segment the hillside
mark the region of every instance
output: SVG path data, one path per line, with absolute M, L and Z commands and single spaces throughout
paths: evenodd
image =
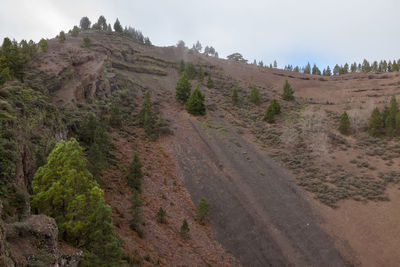
M 38 53 L 26 66 L 24 82 L 12 80 L 0 87 L 1 116 L 8 128 L 2 128 L 2 151 L 14 151 L 15 155 L 9 157 L 16 171 L 2 180 L 3 226 L 0 252 L 4 264 L 28 264 L 37 259 L 48 264 L 65 260 L 67 266 L 80 257 L 80 248 L 57 238 L 54 230 L 43 238 L 39 228 L 57 228 L 53 219 L 42 215 L 31 215 L 28 195 L 32 193 L 32 179 L 37 168 L 43 165 L 55 142 L 72 137 L 79 139 L 82 126 L 88 114 L 93 112 L 100 121 L 108 122 L 113 105 L 118 105 L 122 119 L 122 127 L 105 127 L 113 143 L 113 156 L 98 181 L 112 210 L 113 224 L 129 263 L 147 266 L 317 266 L 330 265 L 395 266 L 400 259 L 398 253 L 400 227 L 397 223 L 397 208 L 400 197 L 397 184 L 400 177 L 400 145 L 397 139 L 375 139 L 366 133 L 367 122 L 375 105 L 382 108 L 400 88 L 400 73 L 356 73 L 330 77 L 318 76 L 260 67 L 207 56 L 177 47 L 160 47 L 138 44 L 122 34 L 91 30 L 74 37 L 67 35 L 66 41 L 61 43 L 54 39 L 48 41 L 49 49 Z M 178 70 L 181 59 L 202 67 L 205 79 L 191 78 L 192 88 L 198 85 L 205 96 L 206 116 L 191 116 L 175 99 L 175 87 L 180 75 Z M 141 196 L 144 204 L 141 208 L 143 239 L 130 228 L 129 202 L 131 191 L 125 177 L 134 150 L 140 155 L 144 175 Z M 153 141 L 136 121 L 146 92 L 149 91 L 155 114 L 166 121 L 165 132 Z M 202 225 L 196 221 L 195 205 L 204 196 L 211 204 L 210 224 Z M 267 105 L 274 97 L 281 103 L 281 113 L 271 125 L 263 120 Z M 345 110 L 349 116 L 354 133 L 346 137 L 338 132 L 340 116 Z M 294 101 L 281 100 L 282 86 L 286 79 L 294 89 Z M 260 90 L 260 106 L 249 103 L 249 95 L 252 85 Z M 190 239 L 182 239 L 178 233 L 185 218 L 190 226 Z M 166 224 L 156 222 L 160 206 L 166 211 Z M 233 106 L 231 96 L 234 88 L 238 89 L 239 103 Z M 83 35 L 89 36 L 92 44 L 87 48 L 81 47 Z M 35 243 L 36 238 L 47 240 L 44 247 Z M 211 89 L 206 86 L 209 75 L 215 84 Z

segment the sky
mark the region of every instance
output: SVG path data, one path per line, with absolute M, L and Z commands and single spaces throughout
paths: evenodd
M 142 31 L 145 36 L 149 36 L 153 44 L 160 46 L 174 45 L 182 39 L 190 48 L 198 39 L 203 46 L 213 46 L 222 58 L 237 51 L 252 63 L 254 59 L 270 64 L 276 59 L 279 67 L 289 64 L 303 66 L 308 62 L 315 63 L 322 68 L 329 65 L 360 62 L 365 58 L 369 60 L 394 59 L 400 58 L 400 19 L 398 13 L 400 9 L 400 0 L 245 0 L 133 0 L 86 0 L 1 0 L 0 19 L 0 38 L 8 37 L 19 41 L 23 39 L 38 41 L 42 38 L 53 38 L 62 30 L 67 31 L 79 23 L 80 17 L 87 16 L 94 23 L 101 14 L 113 25 L 117 16 L 123 26 L 131 26 Z

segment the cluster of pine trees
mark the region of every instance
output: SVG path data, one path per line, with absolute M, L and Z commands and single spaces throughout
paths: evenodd
M 80 21 L 80 28 L 83 30 L 93 29 L 94 30 L 100 30 L 110 32 L 114 31 L 123 34 L 128 37 L 134 40 L 135 42 L 146 45 L 152 45 L 151 41 L 150 41 L 149 37 L 145 37 L 141 31 L 135 29 L 130 26 L 128 27 L 126 26 L 123 28 L 118 18 L 116 20 L 113 25 L 113 29 L 110 23 L 107 24 L 106 18 L 102 15 L 98 18 L 98 21 L 92 25 L 92 24 L 88 17 L 82 17 Z M 72 31 L 77 30 L 77 29 L 76 25 Z
M 396 98 L 392 95 L 389 106 L 385 106 L 381 112 L 378 108 L 374 109 L 369 120 L 368 131 L 371 136 L 377 137 L 384 136 L 390 137 L 395 137 L 400 136 L 400 114 Z
M 185 62 L 181 60 L 179 68 L 179 71 L 181 74 L 176 86 L 176 99 L 182 104 L 186 104 L 186 109 L 190 114 L 195 115 L 205 115 L 206 109 L 204 102 L 205 98 L 204 94 L 200 90 L 199 86 L 196 86 L 192 92 L 191 90 L 192 86 L 189 80 L 198 77 L 199 81 L 202 82 L 204 78 L 204 73 L 200 65 L 198 72 L 192 62 Z M 211 89 L 214 85 L 212 80 L 210 76 L 208 76 L 207 87 Z
M 311 67 L 310 63 L 309 63 L 303 67 L 288 65 L 284 67 L 284 70 L 303 73 L 308 74 L 328 76 L 334 75 L 335 76 L 350 73 L 365 72 L 363 73 L 376 72 L 396 72 L 400 71 L 400 59 L 396 61 L 396 60 L 391 61 L 381 60 L 380 62 L 376 61 L 370 62 L 364 59 L 362 63 L 363 64 L 354 62 L 353 64 L 344 63 L 344 65 L 340 65 L 336 64 L 332 70 L 329 66 L 321 71 L 315 64 Z
M 4 83 L 12 78 L 15 78 L 23 81 L 24 71 L 23 73 L 24 66 L 37 52 L 38 47 L 36 43 L 31 40 L 29 42 L 22 40 L 19 44 L 15 40 L 13 41 L 6 37 L 3 41 L 2 45 L 0 49 L 0 85 L 4 84 Z

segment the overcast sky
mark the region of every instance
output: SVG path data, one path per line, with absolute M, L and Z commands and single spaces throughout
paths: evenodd
M 203 46 L 208 45 L 215 47 L 221 58 L 238 51 L 251 62 L 255 59 L 269 63 L 276 59 L 280 68 L 287 64 L 304 65 L 309 61 L 322 67 L 339 63 L 360 61 L 364 58 L 375 60 L 400 58 L 400 0 L 245 0 L 205 0 L 201 1 L 183 0 L 116 0 L 112 1 L 94 0 L 1 0 L 0 19 L 0 38 L 9 37 L 18 40 L 25 39 L 37 41 L 41 38 L 53 38 L 62 30 L 68 30 L 79 23 L 81 17 L 88 16 L 93 23 L 103 14 L 112 26 L 117 16 L 123 25 L 129 25 L 142 31 L 145 36 L 149 36 L 153 44 L 163 46 L 175 45 L 178 40 L 184 40 L 189 47 L 199 39 Z

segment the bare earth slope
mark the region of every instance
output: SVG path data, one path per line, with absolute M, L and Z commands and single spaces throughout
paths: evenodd
M 175 136 L 171 143 L 171 152 L 176 155 L 179 165 L 180 172 L 184 178 L 185 184 L 191 193 L 193 200 L 198 201 L 201 197 L 205 197 L 212 203 L 212 223 L 216 238 L 246 266 L 281 266 L 285 265 L 308 266 L 344 266 L 344 261 L 334 247 L 333 243 L 317 224 L 304 194 L 297 187 L 292 177 L 263 152 L 261 152 L 235 132 L 235 128 L 221 120 L 217 120 L 210 122 L 203 122 L 189 117 L 182 113 L 177 118 L 173 125 L 177 127 Z M 206 123 L 218 125 L 218 129 L 207 127 Z
M 173 47 L 149 47 L 133 43 L 130 39 L 118 35 L 89 32 L 94 45 L 89 49 L 80 49 L 81 35 L 75 38 L 69 37 L 63 46 L 51 40 L 48 54 L 42 55 L 37 67 L 45 73 L 59 78 L 59 82 L 47 85 L 49 92 L 54 93 L 54 101 L 65 106 L 102 102 L 109 106 L 111 97 L 118 94 L 133 107 L 126 116 L 135 117 L 146 89 L 150 91 L 153 103 L 170 123 L 175 135 L 164 137 L 159 144 L 151 143 L 142 151 L 149 171 L 144 183 L 149 185 L 146 197 L 150 204 L 144 211 L 147 217 L 144 231 L 150 234 L 148 239 L 140 240 L 125 226 L 128 218 L 116 219 L 122 226 L 117 232 L 133 241 L 125 248 L 134 252 L 139 241 L 142 247 L 151 247 L 158 256 L 167 256 L 166 265 L 180 265 L 187 248 L 181 248 L 178 256 L 170 255 L 176 245 L 185 246 L 179 239 L 171 241 L 184 217 L 176 206 L 167 210 L 173 228 L 158 226 L 153 229 L 155 214 L 159 206 L 166 206 L 171 198 L 193 209 L 193 203 L 176 195 L 172 188 L 166 189 L 161 176 L 157 176 L 157 170 L 150 171 L 151 162 L 162 146 L 176 162 L 176 176 L 187 188 L 194 204 L 203 196 L 211 202 L 211 223 L 214 237 L 245 266 L 287 265 L 304 266 L 342 266 L 346 263 L 365 266 L 395 266 L 400 260 L 398 253 L 400 226 L 393 218 L 399 218 L 398 205 L 399 193 L 395 182 L 400 176 L 400 153 L 398 141 L 371 140 L 364 134 L 366 123 L 373 107 L 388 104 L 389 97 L 400 92 L 400 73 L 371 74 L 356 73 L 334 77 L 322 77 L 253 66 L 209 57 Z M 201 118 L 192 117 L 177 104 L 175 98 L 175 85 L 179 76 L 177 70 L 181 59 L 199 66 L 214 79 L 215 88 L 209 89 L 196 78 L 191 81 L 194 86 L 199 85 L 206 96 L 207 115 Z M 215 263 L 224 258 L 229 260 L 221 264 L 234 264 L 235 260 L 221 250 L 215 250 L 216 255 L 209 257 L 214 243 L 202 253 L 193 253 L 197 263 Z M 282 114 L 272 126 L 262 120 L 266 106 L 272 98 L 277 98 L 282 106 Z M 337 131 L 338 118 L 343 111 L 348 111 L 355 134 L 349 137 L 341 136 Z M 123 201 L 113 203 L 114 184 L 108 184 L 115 219 L 120 211 L 126 212 L 127 193 L 120 196 Z M 282 83 L 288 79 L 295 91 L 295 102 L 286 102 L 281 99 Z M 140 143 L 141 133 L 126 131 L 136 138 L 126 138 L 129 148 L 119 152 L 125 157 Z M 256 107 L 248 102 L 249 87 L 255 85 L 260 89 L 261 105 Z M 239 89 L 240 104 L 234 107 L 231 102 L 232 90 L 235 86 Z M 205 236 L 204 243 L 212 243 L 207 230 L 196 226 L 199 236 Z M 159 244 L 158 234 L 173 244 L 168 249 Z M 288 164 L 272 159 L 270 155 L 282 155 Z M 183 213 L 190 218 L 189 222 L 194 224 L 194 210 Z M 165 158 L 164 166 L 173 166 Z M 306 187 L 297 186 L 299 182 L 310 185 Z M 166 199 L 161 198 L 160 194 L 166 195 Z M 388 172 L 396 173 L 389 177 Z

